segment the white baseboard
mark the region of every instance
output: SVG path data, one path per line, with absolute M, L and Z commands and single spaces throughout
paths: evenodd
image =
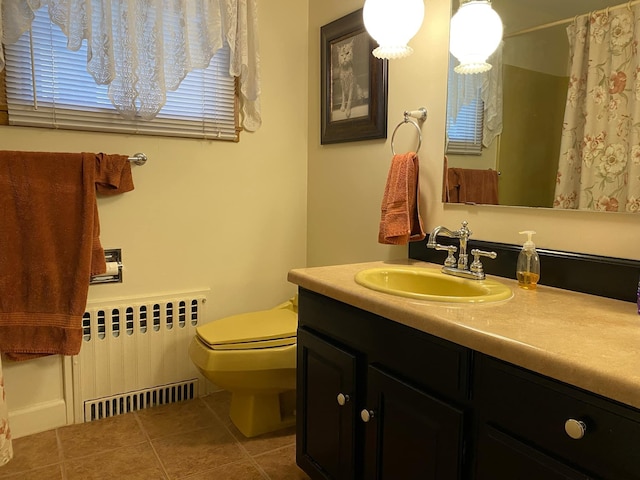
M 67 413 L 66 402 L 61 399 L 43 403 L 12 411 L 9 413 L 9 425 L 14 439 L 41 432 L 67 425 Z

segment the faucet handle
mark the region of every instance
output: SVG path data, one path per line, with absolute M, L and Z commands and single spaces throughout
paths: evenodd
M 468 239 L 472 234 L 473 233 L 468 227 L 468 223 L 466 220 L 461 222 L 462 227 L 455 233 L 457 233 L 459 238 L 464 238 Z
M 483 251 L 478 249 L 472 249 L 470 253 L 474 256 L 474 260 L 470 266 L 470 270 L 475 273 L 480 274 L 484 277 L 484 273 L 482 264 L 480 261 L 480 257 L 482 256 L 494 259 L 498 256 L 496 252 Z
M 437 250 L 443 250 L 448 252 L 448 255 L 444 262 L 444 266 L 451 267 L 456 267 L 456 260 L 453 254 L 457 251 L 457 247 L 453 245 L 446 245 L 436 244 L 434 248 Z

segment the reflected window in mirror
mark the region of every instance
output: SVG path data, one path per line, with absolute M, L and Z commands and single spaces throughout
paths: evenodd
M 466 93 L 469 96 L 460 102 L 455 94 L 448 95 L 446 126 L 446 154 L 451 155 L 481 155 L 484 111 L 484 104 L 482 100 L 481 89 L 480 85 L 470 86 L 470 91 Z M 460 91 L 458 83 L 464 88 L 463 82 L 458 82 L 459 76 L 453 69 L 456 61 L 454 56 L 450 54 L 448 92 Z M 461 95 L 465 93 L 460 90 Z
M 459 74 L 453 70 L 458 63 L 454 56 L 450 55 L 448 82 L 447 113 L 447 154 L 485 156 L 485 150 L 490 148 L 502 130 L 502 44 L 489 58 L 488 61 L 492 68 L 486 72 L 471 74 Z M 491 163 L 495 167 L 496 162 L 494 157 Z
M 443 198 L 445 202 L 458 203 L 498 204 L 498 164 L 497 157 L 499 138 L 502 128 L 502 45 L 497 50 L 487 59 L 492 68 L 485 72 L 470 74 L 461 74 L 454 71 L 459 61 L 450 54 L 448 85 L 446 137 L 446 163 L 443 181 Z

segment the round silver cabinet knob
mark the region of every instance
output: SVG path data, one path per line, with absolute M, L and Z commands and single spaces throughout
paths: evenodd
M 587 431 L 587 425 L 582 421 L 574 419 L 568 419 L 565 423 L 565 431 L 569 437 L 576 440 L 581 439 L 584 437 Z
M 344 406 L 346 403 L 350 401 L 350 396 L 342 393 L 339 393 L 337 396 L 337 402 L 340 406 Z
M 360 414 L 362 421 L 366 423 L 370 421 L 373 417 L 374 419 L 374 411 L 372 410 L 363 409 Z

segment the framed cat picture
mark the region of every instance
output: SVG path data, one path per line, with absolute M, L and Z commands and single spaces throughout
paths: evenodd
M 374 139 L 387 137 L 388 62 L 374 57 L 371 52 L 378 45 L 365 30 L 361 8 L 354 12 L 321 27 L 321 144 L 326 144 Z

